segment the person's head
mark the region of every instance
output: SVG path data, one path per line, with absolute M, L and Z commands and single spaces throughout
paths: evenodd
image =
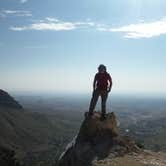
M 98 68 L 99 73 L 103 73 L 106 72 L 106 66 L 105 66 L 102 64 L 100 64 Z

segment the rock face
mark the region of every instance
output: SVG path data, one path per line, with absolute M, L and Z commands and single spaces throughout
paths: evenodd
M 10 108 L 22 109 L 22 106 L 12 97 L 6 92 L 0 89 L 0 106 L 3 107 L 9 107 L 7 108 L 11 107 Z
M 68 147 L 64 153 L 61 156 L 59 160 L 58 166 L 91 166 L 95 164 L 97 160 L 103 160 L 109 156 L 111 158 L 122 156 L 130 152 L 137 152 L 141 151 L 136 145 L 136 144 L 127 137 L 120 137 L 119 132 L 117 125 L 117 122 L 116 117 L 114 113 L 109 113 L 106 115 L 106 119 L 103 121 L 100 120 L 101 116 L 100 112 L 95 112 L 92 117 L 88 117 L 86 112 L 85 117 L 85 119 L 82 124 L 79 132 L 77 137 L 76 138 L 74 143 L 72 143 L 72 146 Z

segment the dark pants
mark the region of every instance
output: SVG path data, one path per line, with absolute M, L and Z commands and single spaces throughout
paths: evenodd
M 101 105 L 102 115 L 105 115 L 106 113 L 106 103 L 108 95 L 108 92 L 104 90 L 94 90 L 92 96 L 89 109 L 89 113 L 92 114 L 93 112 L 99 97 L 100 95 L 101 97 Z

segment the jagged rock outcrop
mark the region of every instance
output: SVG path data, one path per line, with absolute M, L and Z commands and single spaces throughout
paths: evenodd
M 120 137 L 119 132 L 117 125 L 117 122 L 116 117 L 114 113 L 109 113 L 106 115 L 106 119 L 103 121 L 100 120 L 101 116 L 100 112 L 95 112 L 92 117 L 88 117 L 86 112 L 85 117 L 85 119 L 82 124 L 79 132 L 75 140 L 66 150 L 61 156 L 59 160 L 58 166 L 90 166 L 96 164 L 97 161 L 106 159 L 107 158 L 113 158 L 117 157 L 122 156 L 131 152 L 139 153 L 141 151 L 131 139 L 127 137 Z
M 0 90 L 0 106 L 3 107 L 13 108 L 18 109 L 22 109 L 22 106 L 12 97 L 6 92 L 1 89 Z

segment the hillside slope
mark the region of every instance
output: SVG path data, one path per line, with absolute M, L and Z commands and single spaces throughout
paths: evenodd
M 54 128 L 53 127 L 46 117 L 40 114 L 32 113 L 25 110 L 23 108 L 20 104 L 16 101 L 7 93 L 1 90 L 0 93 L 0 129 L 1 133 L 0 138 L 0 143 L 1 145 L 5 145 L 11 148 L 17 148 L 21 149 L 28 150 L 32 149 L 32 146 L 39 146 L 43 144 L 48 144 L 48 138 L 51 134 L 50 130 Z
M 16 151 L 17 158 L 21 159 L 25 162 L 27 166 L 35 166 L 39 163 L 45 166 L 45 165 L 50 166 L 54 159 L 52 156 L 59 156 L 60 151 L 64 148 L 64 143 L 69 141 L 70 134 L 74 132 L 65 130 L 71 125 L 64 121 L 58 120 L 53 116 L 39 113 L 32 112 L 23 108 L 17 101 L 6 92 L 0 89 L 0 146 L 8 148 Z
M 50 131 L 53 126 L 50 124 L 47 118 L 39 114 L 37 115 L 33 113 L 29 113 L 24 110 L 20 110 L 2 107 L 0 109 L 0 129 L 1 133 L 0 138 L 0 144 L 5 145 L 11 147 L 23 148 L 24 149 L 29 150 L 34 146 L 38 146 L 42 144 L 48 143 L 48 136 L 50 136 Z
M 13 108 L 18 109 L 22 109 L 22 106 L 11 96 L 5 91 L 1 89 L 0 90 L 0 106 L 2 107 Z

